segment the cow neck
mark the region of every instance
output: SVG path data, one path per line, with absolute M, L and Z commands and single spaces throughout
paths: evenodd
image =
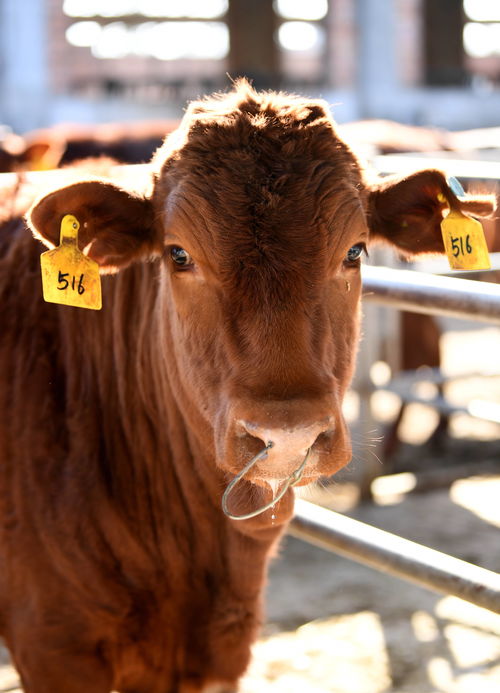
M 157 288 L 155 263 L 132 266 L 115 276 L 103 277 L 103 310 L 97 313 L 75 309 L 61 309 L 61 357 L 65 362 L 70 446 L 74 450 L 85 451 L 90 465 L 96 464 L 108 493 L 135 527 L 153 532 L 162 530 L 164 508 L 178 505 L 181 513 L 185 495 L 194 496 L 198 505 L 206 503 L 206 493 L 201 484 L 190 487 L 190 482 L 181 471 L 192 468 L 190 443 L 175 403 L 169 395 L 169 383 L 163 367 L 164 356 L 158 340 L 159 318 L 156 302 Z

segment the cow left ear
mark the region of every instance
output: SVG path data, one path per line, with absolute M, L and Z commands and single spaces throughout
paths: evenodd
M 443 211 L 448 208 L 478 216 L 488 216 L 495 210 L 495 199 L 492 195 L 457 197 L 448 185 L 445 175 L 437 170 L 424 170 L 403 178 L 390 177 L 379 180 L 370 187 L 368 205 L 368 222 L 371 240 L 385 240 L 398 248 L 403 254 L 410 256 L 425 253 L 444 253 L 444 248 L 440 226 L 443 219 Z
M 110 182 L 94 180 L 76 183 L 52 192 L 35 202 L 27 216 L 27 221 L 33 232 L 47 247 L 52 248 L 59 245 L 61 221 L 65 215 L 72 214 L 79 222 L 78 245 L 89 257 L 97 262 L 103 272 L 114 272 L 136 261 L 152 257 L 162 252 L 161 244 L 156 239 L 153 208 L 151 200 L 121 189 Z

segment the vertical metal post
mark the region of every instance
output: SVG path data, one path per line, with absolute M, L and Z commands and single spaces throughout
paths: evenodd
M 396 3 L 392 0 L 356 0 L 358 39 L 358 65 L 357 86 L 360 118 L 379 117 L 390 117 L 391 102 L 393 104 L 397 87 L 397 67 L 395 37 L 395 17 Z
M 46 0 L 1 0 L 0 5 L 0 91 L 2 95 L 0 102 L 0 120 L 10 125 L 19 131 L 29 130 L 40 126 L 43 121 L 48 100 L 47 41 L 46 20 L 47 4 Z

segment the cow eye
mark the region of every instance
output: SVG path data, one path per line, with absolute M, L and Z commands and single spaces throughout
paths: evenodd
M 191 256 L 181 247 L 177 246 L 173 246 L 170 250 L 170 255 L 174 263 L 180 268 L 186 268 L 192 265 L 193 263 Z
M 347 253 L 345 258 L 345 262 L 349 264 L 353 264 L 357 262 L 360 258 L 363 252 L 366 248 L 364 243 L 360 243 L 351 247 Z

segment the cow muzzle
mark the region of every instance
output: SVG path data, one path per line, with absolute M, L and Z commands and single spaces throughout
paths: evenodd
M 322 476 L 331 476 L 350 460 L 351 450 L 346 428 L 337 402 L 330 396 L 315 400 L 304 400 L 251 402 L 242 400 L 234 402 L 226 419 L 230 422 L 221 438 L 219 459 L 224 461 L 220 465 L 226 472 L 234 475 L 224 493 L 222 506 L 225 514 L 232 519 L 247 519 L 260 514 L 276 505 L 292 486 L 309 484 Z
M 288 476 L 294 471 L 307 452 L 312 449 L 315 453 L 328 449 L 335 430 L 335 425 L 331 415 L 325 415 L 320 419 L 308 424 L 301 422 L 288 423 L 281 426 L 260 425 L 252 421 L 242 420 L 237 421 L 237 428 L 242 443 L 264 445 L 267 449 L 266 462 L 256 467 L 256 475 L 264 479 Z

